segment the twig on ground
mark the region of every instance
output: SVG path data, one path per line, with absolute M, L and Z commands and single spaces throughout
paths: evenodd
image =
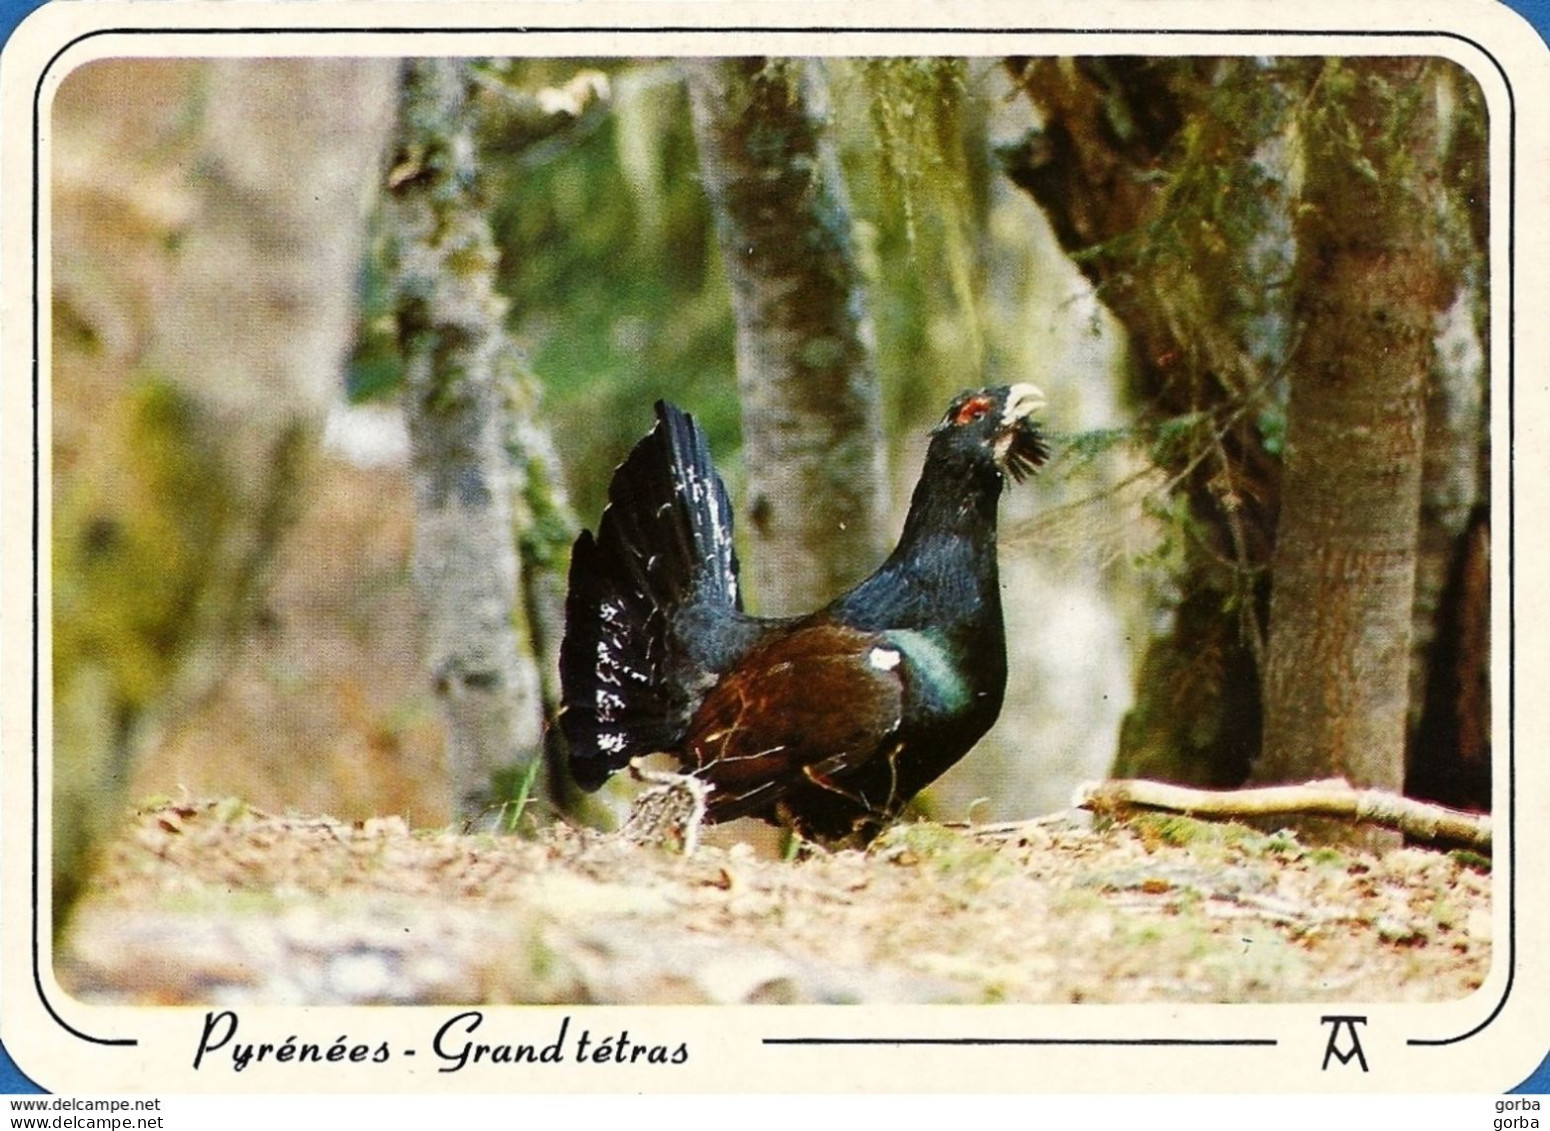
M 1096 813 L 1113 814 L 1131 808 L 1161 809 L 1201 817 L 1250 817 L 1300 814 L 1347 818 L 1400 831 L 1410 837 L 1431 842 L 1451 842 L 1489 853 L 1492 845 L 1492 828 L 1490 815 L 1461 811 L 1375 789 L 1355 789 L 1341 778 L 1291 785 L 1232 790 L 1205 790 L 1140 779 L 1120 779 L 1079 785 L 1072 804 Z

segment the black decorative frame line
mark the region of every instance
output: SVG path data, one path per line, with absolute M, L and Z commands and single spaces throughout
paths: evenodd
M 1443 1038 L 1406 1038 L 1409 1046 L 1436 1047 L 1452 1045 L 1476 1036 L 1497 1019 L 1513 990 L 1516 970 L 1516 897 L 1517 893 L 1515 688 L 1513 677 L 1516 657 L 1515 542 L 1516 207 L 1517 105 L 1510 77 L 1500 61 L 1481 43 L 1461 33 L 1420 29 L 1365 30 L 1293 29 L 998 27 L 685 26 L 621 27 L 579 26 L 471 27 L 102 28 L 78 36 L 59 48 L 42 69 L 33 93 L 31 230 L 33 243 L 32 299 L 33 351 L 31 366 L 33 402 L 31 438 L 33 463 L 31 615 L 33 668 L 31 684 L 33 844 L 32 859 L 32 960 L 34 988 L 46 1011 L 60 1027 L 83 1042 L 105 1046 L 135 1046 L 137 1037 L 100 1037 L 81 1031 L 63 1018 L 48 997 L 42 980 L 40 907 L 42 899 L 39 721 L 39 564 L 41 557 L 38 481 L 40 477 L 39 406 L 41 362 L 42 297 L 39 288 L 42 96 L 44 81 L 58 60 L 75 45 L 101 36 L 334 35 L 378 35 L 404 37 L 432 35 L 559 34 L 714 35 L 744 33 L 810 35 L 841 34 L 975 35 L 991 37 L 1084 36 L 1208 36 L 1220 38 L 1395 38 L 1452 40 L 1468 44 L 1493 63 L 1507 94 L 1506 143 L 1508 147 L 1506 305 L 1507 335 L 1507 530 L 1508 654 L 1505 684 L 1508 724 L 1506 805 L 1508 889 L 1507 979 L 1501 997 L 1483 1021 L 1463 1033 Z M 1041 1046 L 1148 1047 L 1171 1046 L 1248 1047 L 1278 1045 L 1274 1037 L 1185 1038 L 931 1037 L 920 1036 L 870 1037 L 786 1036 L 761 1038 L 765 1046 Z

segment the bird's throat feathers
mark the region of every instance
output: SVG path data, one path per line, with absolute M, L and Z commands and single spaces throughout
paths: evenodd
M 893 560 L 912 561 L 927 570 L 937 565 L 970 568 L 982 561 L 995 569 L 998 503 L 1005 482 L 999 473 L 981 467 L 954 467 L 924 473 L 916 487 Z
M 993 528 L 989 537 L 975 537 L 950 529 L 921 529 L 915 537 L 902 538 L 896 550 L 875 574 L 836 602 L 834 613 L 846 622 L 874 631 L 891 627 L 942 628 L 982 626 L 1001 631 L 999 585 Z

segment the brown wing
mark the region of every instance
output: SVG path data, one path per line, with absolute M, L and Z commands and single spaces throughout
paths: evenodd
M 687 768 L 714 786 L 707 803 L 711 819 L 723 820 L 767 809 L 793 785 L 809 781 L 843 793 L 846 775 L 890 747 L 901 720 L 903 689 L 899 654 L 877 635 L 835 625 L 815 625 L 778 636 L 754 649 L 708 693 L 692 720 L 683 750 Z

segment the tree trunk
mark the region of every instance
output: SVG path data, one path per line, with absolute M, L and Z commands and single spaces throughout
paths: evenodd
M 133 360 L 140 378 L 92 428 L 92 462 L 75 468 L 70 490 L 55 498 L 55 612 L 54 903 L 56 928 L 80 885 L 95 837 L 119 817 L 131 769 L 139 754 L 223 678 L 234 643 L 262 617 L 268 566 L 294 512 L 350 340 L 356 274 L 364 237 L 363 199 L 389 133 L 392 99 L 392 64 L 360 60 L 218 60 L 205 65 L 198 137 L 188 164 L 190 217 L 181 231 L 167 289 L 150 302 L 147 352 Z M 120 184 L 123 170 L 103 171 L 102 185 Z M 105 261 L 102 276 L 113 279 L 125 264 Z M 143 81 L 125 85 L 131 99 L 145 90 Z
M 178 696 L 188 701 L 206 692 L 225 671 L 225 651 L 244 618 L 253 617 L 276 545 L 295 513 L 328 407 L 340 397 L 340 373 L 353 331 L 356 275 L 365 239 L 365 186 L 387 143 L 391 120 L 392 65 L 373 61 L 299 60 L 220 60 L 210 64 L 197 181 L 200 187 L 197 214 L 179 246 L 179 264 L 149 359 L 151 370 L 167 380 L 218 454 L 224 525 L 214 535 L 192 652 L 180 671 Z
M 398 147 L 388 184 L 398 335 L 406 366 L 406 401 L 417 517 L 413 575 L 426 611 L 428 664 L 447 725 L 448 755 L 457 811 L 475 817 L 490 800 L 494 776 L 515 770 L 519 778 L 538 754 L 542 713 L 536 668 L 518 647 L 519 566 L 513 526 L 512 483 L 507 455 L 509 382 L 515 369 L 503 325 L 505 302 L 493 289 L 498 256 L 478 194 L 474 118 L 469 106 L 469 63 L 429 58 L 404 65 Z
M 1453 111 L 1439 128 L 1447 137 L 1444 166 L 1448 200 L 1443 222 L 1449 275 L 1460 280 L 1452 303 L 1439 320 L 1436 355 L 1428 389 L 1410 688 L 1410 746 L 1407 757 L 1406 791 L 1451 805 L 1487 809 L 1491 806 L 1489 502 L 1490 432 L 1487 416 L 1489 327 L 1486 259 L 1488 190 L 1485 111 L 1475 81 L 1459 68 L 1439 68 L 1438 80 Z
M 571 780 L 563 735 L 555 722 L 560 706 L 559 654 L 564 632 L 568 555 L 580 528 L 569 503 L 560 462 L 549 431 L 538 410 L 541 390 L 535 377 L 521 373 L 507 386 L 511 402 L 507 422 L 506 453 L 514 478 L 514 531 L 518 550 L 522 612 L 527 630 L 527 652 L 535 660 L 544 725 L 543 744 L 545 796 L 556 808 L 592 824 L 601 819 L 602 807 Z
M 1440 190 L 1436 93 L 1430 64 L 1410 58 L 1327 62 L 1304 104 L 1305 185 L 1299 224 L 1300 249 L 1294 299 L 1305 329 L 1292 361 L 1281 518 L 1276 542 L 1265 680 L 1265 737 L 1253 778 L 1267 783 L 1341 776 L 1355 784 L 1399 791 L 1403 780 L 1424 430 L 1424 381 L 1432 360 L 1434 319 L 1446 295 L 1438 254 Z
M 873 569 L 883 553 L 887 488 L 879 393 L 871 359 L 871 329 L 850 235 L 850 215 L 837 155 L 823 124 L 823 91 L 816 67 L 756 58 L 690 61 L 685 64 L 703 179 L 715 213 L 719 242 L 733 294 L 747 487 L 744 529 L 752 547 L 750 584 L 765 614 L 803 613 L 825 602 Z

